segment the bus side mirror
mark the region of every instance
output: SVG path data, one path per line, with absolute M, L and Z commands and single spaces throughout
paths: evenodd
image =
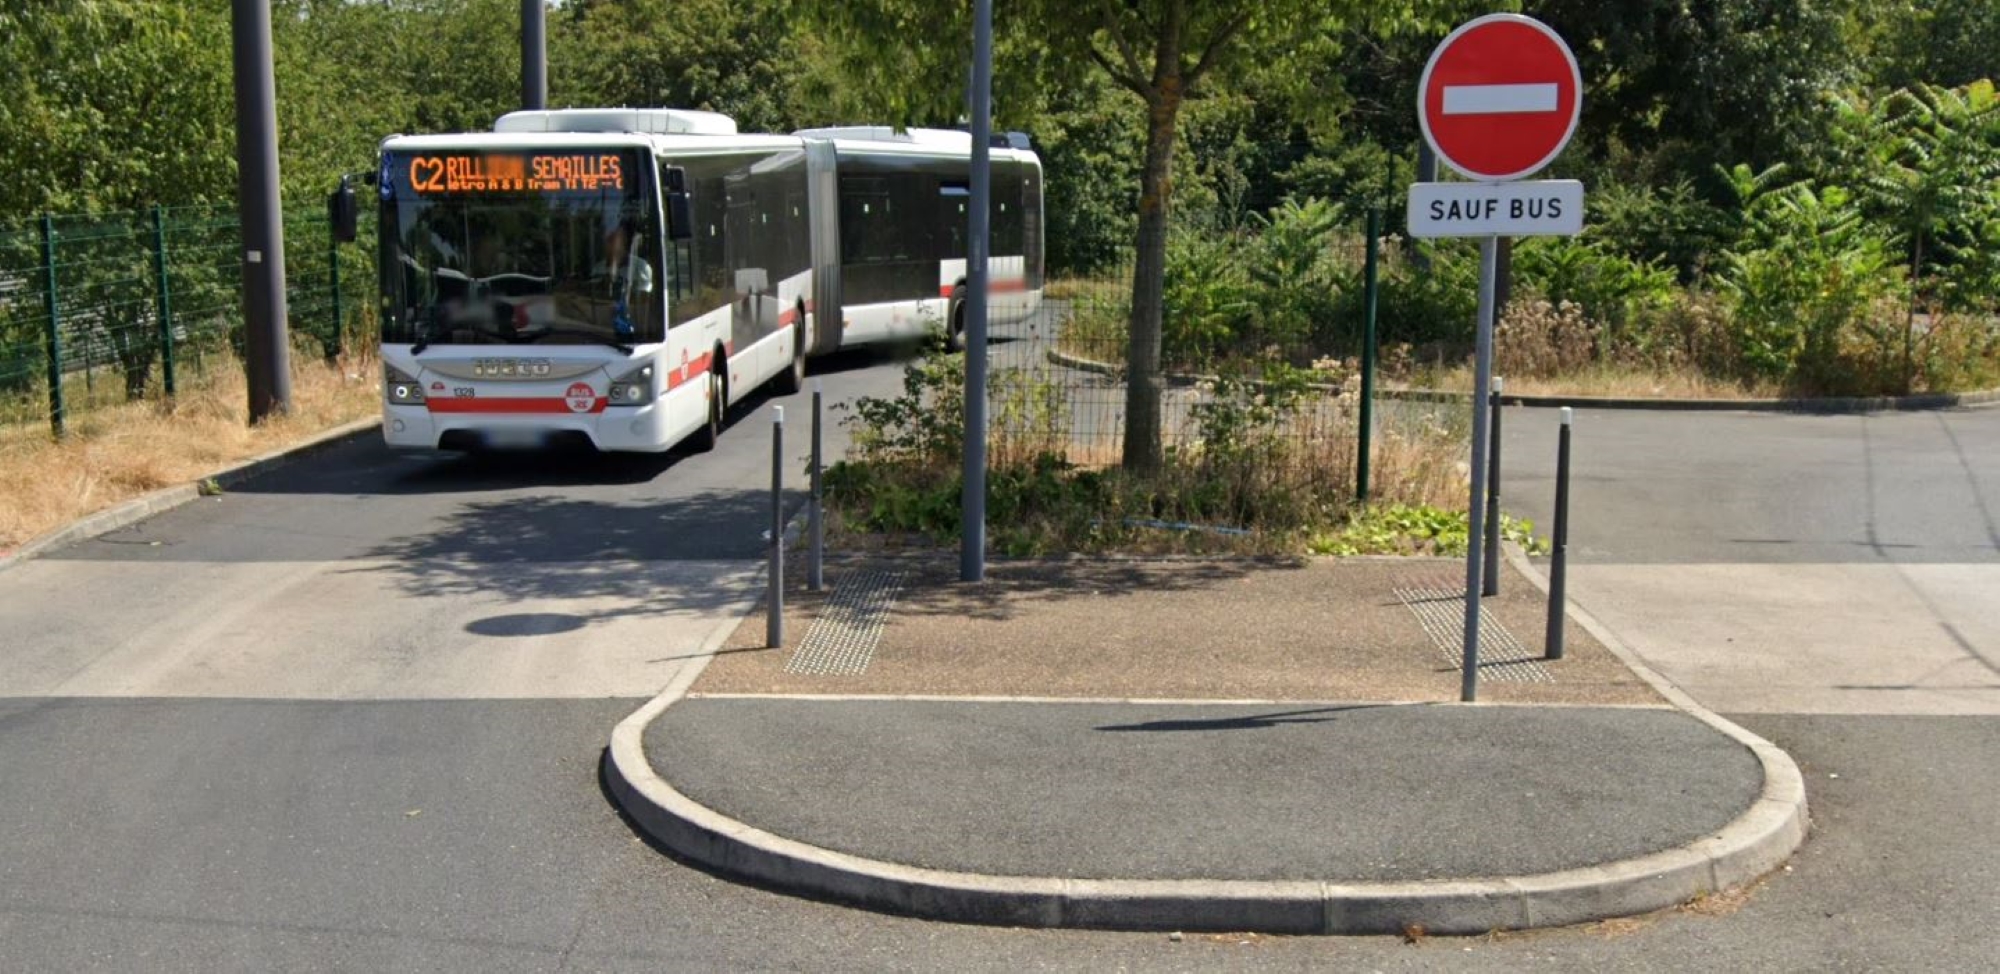
M 674 166 L 662 166 L 660 170 L 661 186 L 665 200 L 669 241 L 684 241 L 692 239 L 694 223 L 692 214 L 691 197 L 687 190 L 685 169 Z
M 357 205 L 355 193 L 348 177 L 342 176 L 338 188 L 328 197 L 328 213 L 334 239 L 339 242 L 353 242 L 357 235 Z
M 666 203 L 669 238 L 674 241 L 685 241 L 693 238 L 693 218 L 690 195 L 683 191 L 672 191 L 667 194 Z

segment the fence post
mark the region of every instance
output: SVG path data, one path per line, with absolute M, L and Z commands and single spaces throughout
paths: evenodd
M 162 375 L 165 394 L 171 400 L 176 394 L 175 351 L 173 331 L 163 208 L 156 204 L 152 209 L 154 266 L 156 293 L 156 310 L 162 354 Z
M 50 422 L 53 435 L 60 440 L 65 434 L 65 421 L 62 382 L 63 371 L 61 352 L 59 303 L 57 291 L 56 242 L 52 215 L 44 213 L 41 218 L 41 254 L 44 271 L 46 322 L 45 340 L 47 357 L 47 373 Z
M 1372 446 L 1374 375 L 1376 366 L 1378 273 L 1379 242 L 1382 216 L 1380 207 L 1370 207 L 1367 217 L 1364 298 L 1364 331 L 1361 370 L 1361 397 L 1359 419 L 1359 448 L 1357 462 L 1357 499 L 1364 502 L 1369 498 Z
M 329 236 L 329 274 L 331 297 L 332 332 L 329 341 L 322 344 L 327 360 L 331 361 L 337 358 L 339 349 L 344 345 L 343 319 L 340 280 L 339 241 L 334 232 L 333 222 L 330 218 L 328 222 Z

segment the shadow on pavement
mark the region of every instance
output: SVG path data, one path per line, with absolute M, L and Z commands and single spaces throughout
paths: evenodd
M 1194 718 L 1157 720 L 1134 724 L 1106 725 L 1095 727 L 1097 731 L 1118 732 L 1134 732 L 1212 731 L 1271 728 L 1286 724 L 1325 723 L 1338 719 L 1332 715 L 1349 711 L 1376 709 L 1388 705 L 1382 704 L 1366 704 L 1317 708 L 1273 713 L 1202 719 Z

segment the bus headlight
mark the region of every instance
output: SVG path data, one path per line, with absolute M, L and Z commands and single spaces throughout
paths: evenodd
M 425 403 L 426 399 L 422 386 L 417 380 L 406 373 L 392 366 L 384 364 L 386 401 L 393 405 L 419 405 Z
M 615 407 L 620 406 L 630 407 L 648 404 L 658 397 L 654 383 L 655 373 L 653 366 L 646 365 L 622 375 L 613 381 L 608 390 L 607 405 Z

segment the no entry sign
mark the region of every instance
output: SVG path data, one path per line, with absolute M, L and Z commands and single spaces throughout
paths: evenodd
M 1494 14 L 1476 18 L 1453 31 L 1432 53 L 1419 86 L 1419 117 L 1423 133 L 1442 161 L 1470 179 L 1489 182 L 1519 179 L 1538 171 L 1562 151 L 1576 128 L 1581 102 L 1580 72 L 1568 45 L 1549 27 L 1531 18 L 1512 14 Z

